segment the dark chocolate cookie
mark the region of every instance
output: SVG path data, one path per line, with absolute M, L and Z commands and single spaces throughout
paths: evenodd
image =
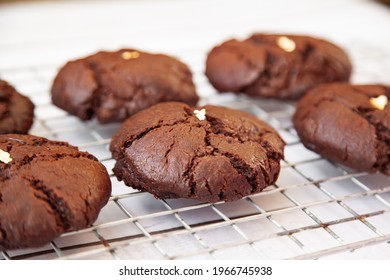
M 255 34 L 243 41 L 229 40 L 214 48 L 208 55 L 206 63 L 206 75 L 213 86 L 220 92 L 241 92 L 253 96 L 292 99 L 298 99 L 310 88 L 322 83 L 341 81 L 348 81 L 351 73 L 351 64 L 347 55 L 342 49 L 327 41 L 306 36 L 267 34 Z
M 55 79 L 51 90 L 53 103 L 71 114 L 79 117 L 83 120 L 88 120 L 95 116 L 100 123 L 116 122 L 121 121 L 141 110 L 160 102 L 171 101 L 180 101 L 194 106 L 199 98 L 196 93 L 192 78 L 192 74 L 187 66 L 178 60 L 168 56 L 159 54 L 151 54 L 131 49 L 123 49 L 115 52 L 108 52 L 102 51 L 88 57 L 69 62 L 61 69 Z
M 136 114 L 127 120 L 113 138 L 110 149 L 116 161 L 114 172 L 118 179 L 123 181 L 128 185 L 134 188 L 147 191 L 159 198 L 190 198 L 208 202 L 237 200 L 245 196 L 259 192 L 276 181 L 280 170 L 280 161 L 283 157 L 284 142 L 274 129 L 254 116 L 244 112 L 217 106 L 206 106 L 199 108 L 194 108 L 180 102 L 168 102 L 159 104 Z
M 390 95 L 390 88 L 378 85 L 353 85 L 341 83 L 335 83 L 319 86 L 313 89 L 299 101 L 293 120 L 294 125 L 304 145 L 308 148 L 330 159 L 359 171 L 375 172 L 379 171 L 390 176 L 390 106 L 386 103 Z
M 105 167 L 91 155 L 85 152 L 81 152 L 75 147 L 63 142 L 50 141 L 44 138 L 28 135 L 6 134 L 0 136 L 0 250 L 6 250 L 42 246 L 65 232 L 81 229 L 91 225 L 97 217 L 100 210 L 107 202 L 111 192 L 111 182 Z
M 22 95 L 15 90 L 15 88 L 10 85 L 6 82 L 0 79 L 0 134 L 13 133 L 23 134 L 27 134 L 32 125 L 34 116 L 34 106 L 28 97 Z

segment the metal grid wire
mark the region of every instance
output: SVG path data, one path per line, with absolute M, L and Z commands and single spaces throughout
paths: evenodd
M 100 125 L 94 121 L 82 122 L 52 105 L 49 96 L 49 88 L 59 65 L 48 65 L 1 70 L 0 77 L 12 83 L 22 92 L 30 96 L 36 105 L 36 117 L 34 127 L 29 133 L 53 139 L 67 141 L 95 155 L 106 167 L 110 174 L 113 187 L 112 196 L 92 227 L 75 232 L 66 233 L 46 246 L 34 249 L 0 252 L 0 259 L 225 259 L 301 259 L 350 258 L 390 259 L 390 178 L 380 174 L 370 175 L 363 172 L 356 172 L 326 160 L 308 150 L 301 144 L 291 123 L 291 117 L 295 108 L 293 103 L 248 98 L 231 94 L 217 94 L 204 77 L 202 67 L 193 64 L 193 69 L 198 90 L 202 95 L 202 104 L 210 103 L 234 108 L 252 113 L 274 126 L 287 143 L 280 177 L 276 184 L 259 193 L 235 202 L 225 203 L 202 203 L 198 201 L 181 199 L 157 200 L 149 194 L 132 189 L 117 181 L 111 172 L 114 162 L 108 149 L 111 137 L 119 127 L 119 124 Z M 390 52 L 358 42 L 351 51 L 355 64 L 354 82 L 385 81 L 390 65 L 383 65 L 383 61 L 390 61 Z M 194 56 L 183 50 L 181 57 L 188 62 Z M 382 68 L 375 70 L 371 66 L 380 64 Z

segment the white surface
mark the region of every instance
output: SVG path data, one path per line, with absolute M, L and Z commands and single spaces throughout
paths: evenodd
M 203 97 L 201 102 L 225 105 L 257 114 L 276 127 L 288 144 L 285 151 L 286 157 L 278 183 L 262 193 L 237 202 L 211 205 L 189 200 L 160 201 L 145 193 L 137 193 L 112 177 L 113 195 L 118 195 L 118 202 L 112 201 L 103 209 L 93 229 L 66 234 L 44 248 L 0 253 L 0 258 L 55 258 L 59 256 L 81 259 L 87 258 L 154 259 L 180 258 L 187 259 L 281 259 L 307 256 L 313 258 L 390 259 L 389 237 L 390 179 L 382 175 L 357 174 L 323 159 L 303 147 L 291 126 L 290 116 L 294 109 L 292 105 L 268 100 L 239 98 L 233 94 L 218 95 L 208 83 L 203 73 L 205 56 L 212 46 L 232 37 L 244 37 L 254 32 L 287 32 L 302 33 L 326 38 L 344 47 L 350 55 L 354 65 L 352 80 L 357 83 L 390 83 L 390 9 L 374 1 L 363 0 L 291 1 L 284 0 L 268 1 L 250 0 L 232 1 L 158 0 L 140 1 L 64 1 L 0 4 L 0 78 L 7 80 L 23 93 L 29 95 L 37 106 L 35 123 L 31 133 L 70 142 L 96 155 L 110 171 L 114 165 L 107 148 L 111 135 L 118 129 L 118 124 L 98 125 L 94 122 L 84 123 L 51 105 L 48 91 L 58 68 L 66 61 L 90 54 L 101 49 L 112 50 L 122 47 L 130 47 L 177 56 L 191 66 L 199 94 Z M 369 214 L 370 218 L 364 219 L 362 214 Z

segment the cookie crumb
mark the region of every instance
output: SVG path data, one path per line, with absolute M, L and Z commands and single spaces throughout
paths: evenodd
M 199 110 L 195 110 L 193 111 L 196 117 L 201 121 L 205 120 L 206 118 L 206 109 L 202 108 L 204 109 Z
M 387 96 L 383 95 L 381 95 L 375 98 L 370 98 L 370 101 L 371 105 L 380 110 L 383 110 L 386 106 L 388 102 L 388 100 Z
M 138 58 L 140 55 L 140 53 L 136 51 L 130 51 L 132 52 L 126 51 L 121 54 L 122 58 L 126 60 Z
M 0 149 L 0 161 L 6 164 L 7 164 L 12 161 L 12 158 L 11 158 L 9 153 L 4 151 Z
M 285 51 L 288 52 L 292 52 L 296 49 L 296 45 L 294 41 L 289 38 L 285 36 L 282 36 L 277 39 L 277 45 Z

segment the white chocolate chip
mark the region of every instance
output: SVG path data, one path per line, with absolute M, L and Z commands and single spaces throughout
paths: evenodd
M 130 51 L 132 52 L 126 51 L 121 54 L 122 58 L 126 60 L 138 58 L 140 55 L 140 53 L 136 51 Z
M 195 110 L 193 111 L 196 117 L 201 121 L 205 120 L 206 118 L 206 109 L 202 108 L 204 109 L 199 110 Z
M 375 98 L 370 98 L 370 101 L 371 105 L 380 110 L 383 110 L 386 106 L 388 102 L 388 100 L 387 96 L 383 95 L 381 95 Z
M 289 38 L 285 36 L 282 36 L 277 39 L 277 45 L 285 51 L 288 52 L 293 52 L 296 48 L 296 43 L 292 40 Z
M 4 151 L 0 149 L 0 161 L 6 164 L 7 164 L 12 161 L 12 158 L 11 158 L 9 153 Z

